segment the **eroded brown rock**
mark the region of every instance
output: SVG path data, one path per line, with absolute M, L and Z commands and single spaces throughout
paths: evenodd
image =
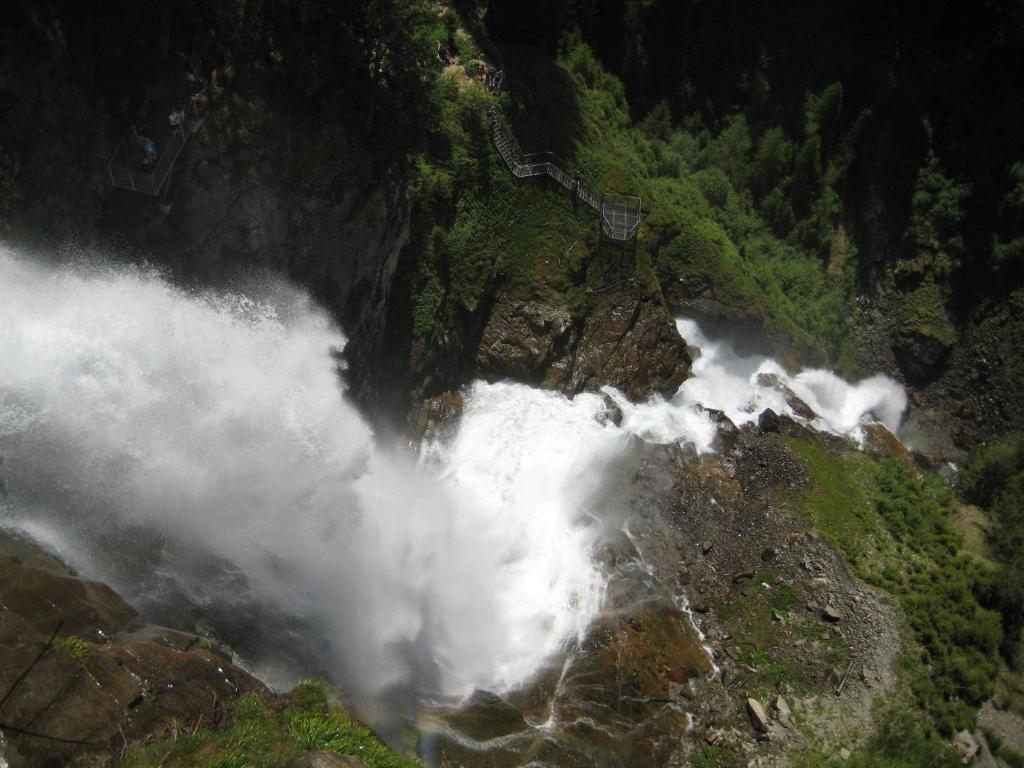
M 0 714 L 0 728 L 7 739 L 6 757 L 12 767 L 57 763 L 87 751 L 103 754 L 149 735 L 159 735 L 172 720 L 190 727 L 213 724 L 225 706 L 244 693 L 263 690 L 263 686 L 218 651 L 204 646 L 198 637 L 148 625 L 107 586 L 0 558 L 0 668 L 0 691 L 12 690 Z
M 864 426 L 865 441 L 864 446 L 864 451 L 873 457 L 879 459 L 894 458 L 900 460 L 912 473 L 917 471 L 916 464 L 913 454 L 899 440 L 896 436 L 881 423 L 872 423 Z
M 596 305 L 582 321 L 576 323 L 566 310 L 535 301 L 518 301 L 502 298 L 495 305 L 484 331 L 476 360 L 476 374 L 489 380 L 508 378 L 559 390 L 570 395 L 585 391 L 595 391 L 606 385 L 617 387 L 635 402 L 655 394 L 672 396 L 689 373 L 690 357 L 665 308 L 653 299 L 630 292 L 616 292 L 601 297 Z

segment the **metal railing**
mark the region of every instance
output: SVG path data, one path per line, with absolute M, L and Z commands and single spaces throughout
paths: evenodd
M 642 214 L 641 201 L 639 197 L 609 193 L 599 196 L 583 183 L 579 173 L 571 173 L 566 169 L 571 167 L 552 152 L 524 154 L 517 140 L 498 109 L 494 107 L 490 113 L 493 127 L 493 138 L 500 155 L 515 177 L 547 176 L 566 189 L 579 200 L 599 214 L 604 233 L 613 240 L 626 241 L 635 236 L 638 230 Z
M 182 111 L 181 120 L 171 128 L 158 152 L 156 161 L 149 167 L 141 166 L 133 157 L 136 153 L 124 137 L 118 144 L 108 164 L 108 174 L 113 186 L 155 196 L 164 194 L 176 162 L 191 135 L 198 129 L 201 121 L 200 105 L 204 97 L 209 101 L 213 93 L 211 84 L 190 98 Z
M 601 210 L 602 224 L 606 232 L 612 239 L 625 241 L 635 236 L 638 230 L 642 214 L 642 206 L 640 197 L 607 192 L 602 199 Z

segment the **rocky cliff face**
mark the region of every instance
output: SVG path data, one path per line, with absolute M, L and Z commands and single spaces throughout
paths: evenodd
M 582 320 L 575 322 L 567 310 L 532 301 L 517 301 L 501 298 L 495 305 L 485 328 L 475 361 L 476 374 L 491 381 L 507 377 L 559 390 L 571 396 L 583 391 L 594 391 L 605 385 L 615 386 L 634 400 L 641 400 L 655 393 L 670 397 L 689 374 L 690 358 L 664 307 L 655 301 L 627 291 L 617 291 L 600 296 L 593 308 Z
M 409 203 L 401 174 L 377 174 L 371 166 L 357 159 L 337 160 L 337 166 L 319 164 L 307 156 L 331 140 L 330 129 L 310 134 L 282 122 L 273 105 L 257 97 L 240 107 L 241 97 L 226 90 L 220 102 L 215 102 L 200 131 L 186 147 L 166 201 L 155 201 L 121 189 L 108 194 L 100 236 L 109 241 L 133 243 L 143 254 L 171 268 L 181 280 L 206 285 L 233 283 L 241 279 L 283 276 L 303 286 L 335 315 L 349 339 L 346 349 L 354 397 L 361 402 L 373 401 L 392 280 L 400 254 L 409 237 Z M 251 141 L 236 146 L 224 134 L 236 127 L 240 110 L 251 110 L 254 105 L 270 117 L 261 120 Z
M 108 756 L 145 737 L 152 738 L 176 727 L 197 728 L 213 725 L 236 698 L 244 694 L 265 690 L 263 685 L 233 663 L 228 655 L 198 636 L 147 624 L 107 586 L 38 566 L 55 564 L 30 546 L 20 544 L 15 555 L 0 553 L 0 688 L 4 692 L 0 710 L 0 758 L 12 767 L 64 764 L 69 758 L 89 753 Z
M 187 286 L 223 284 L 280 275 L 305 287 L 336 316 L 352 342 L 347 349 L 355 397 L 372 400 L 392 276 L 408 236 L 409 208 L 404 175 L 392 159 L 383 158 L 351 127 L 315 116 L 316 105 L 297 101 L 287 87 L 287 73 L 268 65 L 268 50 L 249 51 L 225 29 L 203 28 L 230 20 L 183 16 L 180 41 L 152 40 L 152 21 L 137 25 L 141 39 L 133 40 L 118 25 L 135 23 L 109 10 L 81 19 L 72 6 L 16 11 L 4 45 L 0 91 L 0 236 L 45 253 L 71 256 L 82 246 L 115 259 L 155 263 Z M 107 166 L 132 123 L 148 112 L 147 131 L 163 151 L 170 95 L 184 89 L 187 71 L 195 84 L 213 81 L 212 99 L 200 101 L 201 120 L 178 159 L 165 192 L 159 198 L 111 187 Z

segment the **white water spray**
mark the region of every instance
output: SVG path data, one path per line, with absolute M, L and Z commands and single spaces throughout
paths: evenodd
M 376 445 L 371 431 L 340 391 L 332 350 L 345 341 L 324 314 L 291 287 L 267 285 L 262 302 L 239 295 L 186 294 L 144 270 L 55 270 L 38 267 L 0 248 L 0 446 L 9 496 L 0 517 L 50 544 L 88 576 L 105 580 L 136 604 L 154 611 L 177 599 L 242 635 L 268 634 L 267 643 L 294 642 L 366 700 L 398 685 L 426 695 L 463 695 L 478 687 L 501 691 L 529 678 L 554 652 L 581 636 L 600 607 L 604 581 L 591 556 L 601 528 L 594 519 L 608 465 L 622 455 L 632 434 L 654 443 L 689 442 L 702 452 L 711 450 L 716 428 L 699 405 L 723 410 L 738 425 L 753 420 L 766 406 L 798 418 L 782 389 L 761 383 L 757 375 L 769 373 L 813 409 L 812 426 L 854 436 L 872 414 L 895 431 L 907 402 L 901 388 L 882 376 L 851 385 L 822 370 L 790 375 L 767 357 L 739 357 L 725 344 L 706 338 L 693 321 L 679 320 L 680 334 L 702 350 L 689 379 L 672 399 L 631 405 L 615 390 L 606 390 L 624 412 L 621 428 L 600 417 L 606 406 L 597 394 L 569 398 L 520 385 L 476 383 L 468 390 L 460 423 L 451 438 L 425 446 L 420 465 Z
M 461 426 L 450 445 L 431 448 L 427 469 L 375 445 L 372 432 L 343 396 L 331 352 L 344 342 L 327 317 L 293 289 L 269 286 L 266 300 L 183 293 L 143 270 L 49 270 L 0 251 L 0 445 L 9 497 L 1 517 L 52 544 L 86 575 L 107 581 L 135 604 L 154 610 L 176 600 L 199 608 L 218 626 L 235 626 L 252 637 L 272 630 L 302 646 L 353 692 L 368 699 L 399 685 L 430 695 L 463 695 L 478 687 L 500 690 L 524 680 L 565 643 L 576 640 L 599 608 L 603 583 L 589 553 L 598 529 L 586 516 L 593 485 L 586 473 L 613 451 L 620 437 L 592 420 L 600 398 L 564 399 L 524 388 L 480 387 L 470 394 Z
M 821 431 L 849 436 L 863 443 L 863 426 L 872 421 L 880 422 L 897 435 L 907 403 L 905 392 L 899 384 L 887 376 L 877 375 L 852 384 L 825 370 L 811 368 L 791 376 L 776 360 L 760 355 L 740 356 L 726 343 L 708 338 L 693 319 L 681 318 L 676 321 L 679 333 L 689 344 L 701 350 L 692 367 L 692 374 L 669 401 L 657 398 L 640 405 L 631 404 L 613 391 L 609 391 L 625 414 L 623 426 L 649 441 L 662 443 L 681 442 L 691 443 L 700 452 L 711 451 L 716 429 L 702 408 L 720 410 L 737 426 L 755 421 L 763 410 L 769 408 Z

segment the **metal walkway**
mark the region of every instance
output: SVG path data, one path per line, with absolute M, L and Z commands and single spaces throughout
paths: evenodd
M 490 113 L 493 129 L 493 139 L 500 154 L 514 176 L 518 178 L 537 176 L 546 176 L 562 186 L 578 199 L 595 211 L 600 217 L 603 231 L 611 240 L 626 241 L 636 236 L 642 213 L 640 197 L 607 193 L 599 197 L 581 181 L 579 175 L 570 173 L 567 164 L 551 152 L 525 155 L 499 110 L 493 109 Z
M 109 177 L 113 186 L 159 197 L 165 192 L 175 164 L 191 135 L 197 131 L 201 123 L 200 104 L 212 98 L 212 85 L 208 85 L 203 90 L 191 97 L 181 113 L 181 118 L 177 124 L 172 126 L 163 141 L 163 146 L 159 148 L 156 161 L 150 166 L 143 166 L 139 161 L 137 149 L 130 144 L 126 138 L 122 138 L 108 164 Z

